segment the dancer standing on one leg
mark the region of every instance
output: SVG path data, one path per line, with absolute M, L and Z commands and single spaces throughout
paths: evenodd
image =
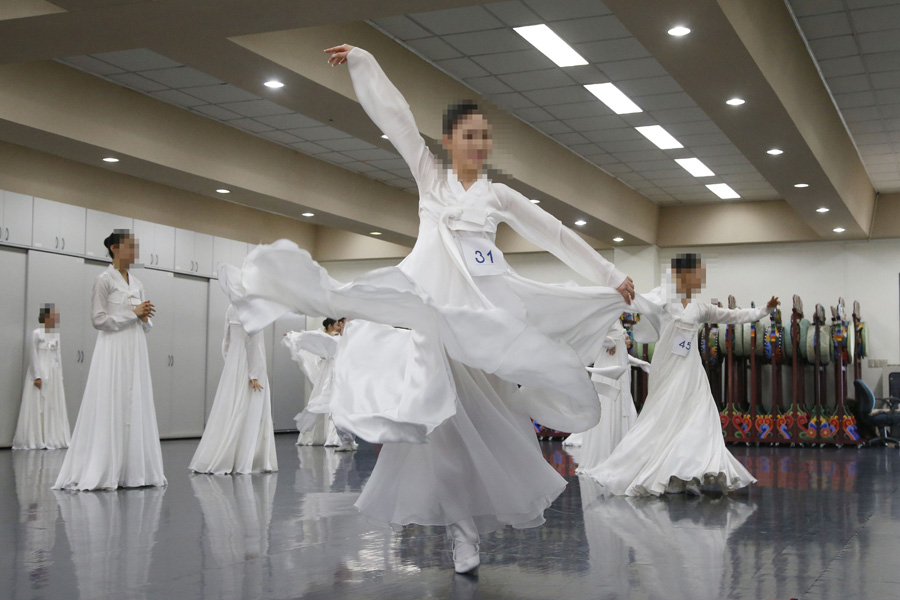
M 555 429 L 577 431 L 592 427 L 599 419 L 599 401 L 584 367 L 596 356 L 608 329 L 633 297 L 633 283 L 575 233 L 510 187 L 489 181 L 484 166 L 493 145 L 491 125 L 472 102 L 450 106 L 444 118 L 442 143 L 453 164 L 446 170 L 426 146 L 407 103 L 369 52 L 344 44 L 327 50 L 332 65 L 347 64 L 360 103 L 408 164 L 419 187 L 419 234 L 413 251 L 397 266 L 372 271 L 345 285 L 336 282 L 302 250 L 287 240 L 254 249 L 237 277 L 247 293 L 233 296 L 246 328 L 256 331 L 282 314 L 343 314 L 359 320 L 349 324 L 336 356 L 332 413 L 336 425 L 383 447 L 374 470 L 356 505 L 369 520 L 397 527 L 411 523 L 446 526 L 454 541 L 455 571 L 470 572 L 479 565 L 479 536 L 507 525 L 521 528 L 541 525 L 545 510 L 567 484 L 543 459 L 529 416 Z M 501 221 L 596 284 L 592 287 L 542 284 L 521 277 L 508 266 L 493 241 Z
M 277 463 L 269 386 L 267 375 L 263 332 L 258 332 L 250 337 L 244 330 L 232 305 L 226 311 L 222 351 L 225 362 L 216 393 L 213 406 L 201 440 L 189 467 L 195 472 L 215 474 L 271 472 L 277 470 Z
M 92 296 L 92 324 L 99 332 L 79 412 L 69 448 L 54 489 L 90 490 L 166 485 L 154 403 L 146 338 L 156 308 L 146 299 L 142 283 L 128 271 L 137 258 L 137 239 L 128 230 L 116 230 L 103 241 L 114 262 L 95 279 Z
M 701 483 L 715 483 L 724 491 L 731 491 L 752 484 L 756 480 L 728 451 L 723 440 L 719 415 L 696 343 L 698 327 L 707 322 L 735 324 L 758 321 L 779 305 L 779 301 L 774 296 L 764 308 L 728 310 L 707 303 L 693 302 L 692 298 L 705 283 L 705 268 L 698 254 L 685 254 L 672 259 L 671 268 L 674 290 L 668 290 L 661 306 L 662 330 L 651 365 L 648 395 L 642 410 L 635 423 L 606 461 L 585 471 L 610 494 L 634 496 L 684 492 L 699 493 Z
M 29 359 L 16 431 L 12 445 L 13 449 L 54 449 L 67 448 L 70 440 L 70 429 L 65 400 L 59 333 L 57 329 L 61 316 L 52 303 L 40 307 L 39 318 L 40 327 L 33 331 L 28 341 Z

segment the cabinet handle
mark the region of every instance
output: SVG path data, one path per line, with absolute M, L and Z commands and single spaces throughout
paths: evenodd
M 5 241 L 8 241 L 10 236 L 9 229 L 10 228 L 6 227 L 6 232 Z
M 61 249 L 64 250 L 65 248 L 65 239 L 63 236 L 62 241 L 62 245 Z
M 59 249 L 60 243 L 60 239 L 57 235 L 55 238 L 55 249 Z
M 195 272 L 197 271 L 198 265 L 196 262 L 192 260 L 192 271 Z

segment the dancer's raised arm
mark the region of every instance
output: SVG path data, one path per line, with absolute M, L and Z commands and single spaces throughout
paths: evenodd
M 700 321 L 706 323 L 713 323 L 736 324 L 754 322 L 761 319 L 780 304 L 778 298 L 773 296 L 769 301 L 765 307 L 758 308 L 738 309 L 729 309 L 723 308 L 710 304 L 702 304 L 701 307 Z
M 420 133 L 408 104 L 402 95 L 387 77 L 374 57 L 368 51 L 346 44 L 324 50 L 330 54 L 329 63 L 333 66 L 348 63 L 353 86 L 359 101 L 370 118 L 388 138 L 409 166 L 418 185 L 422 188 L 430 185 L 437 171 L 435 158 L 426 145 Z

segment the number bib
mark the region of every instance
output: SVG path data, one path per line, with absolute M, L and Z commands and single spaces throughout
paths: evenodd
M 459 239 L 461 252 L 467 268 L 472 276 L 485 276 L 503 274 L 508 271 L 508 266 L 502 253 L 493 243 L 486 239 L 478 237 L 463 237 Z
M 672 349 L 673 353 L 680 356 L 687 356 L 691 351 L 693 342 L 696 338 L 696 333 L 683 331 L 676 331 Z

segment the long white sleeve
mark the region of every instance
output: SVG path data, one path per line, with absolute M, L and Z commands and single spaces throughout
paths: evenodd
M 266 376 L 266 361 L 263 346 L 263 339 L 264 333 L 261 331 L 251 335 L 246 335 L 244 341 L 247 354 L 247 358 L 249 371 L 249 379 L 256 379 L 260 381 L 264 380 Z
M 554 255 L 575 271 L 596 284 L 616 288 L 625 281 L 626 275 L 616 269 L 614 265 L 605 259 L 576 233 L 565 226 L 557 219 L 531 202 L 528 198 L 506 185 L 494 183 L 493 188 L 501 202 L 508 224 L 518 233 L 531 242 Z
M 38 347 L 43 338 L 42 334 L 42 330 L 39 328 L 33 331 L 29 339 L 29 345 L 28 349 L 33 378 L 38 379 L 46 380 L 47 374 L 43 370 L 43 366 L 39 358 Z
M 95 329 L 107 331 L 117 331 L 129 326 L 140 320 L 132 310 L 125 313 L 111 314 L 108 310 L 107 299 L 110 293 L 114 290 L 107 278 L 101 275 L 95 280 L 92 293 L 92 315 L 91 313 L 92 324 Z
M 149 332 L 153 326 L 152 319 L 148 318 L 146 321 L 141 321 L 141 325 L 145 333 Z M 140 298 L 141 302 L 146 301 L 146 296 L 144 292 L 143 285 L 140 281 L 135 279 L 136 284 L 139 289 Z
M 355 92 L 359 101 L 369 117 L 388 138 L 408 165 L 420 189 L 430 187 L 437 174 L 436 159 L 427 147 L 420 133 L 408 104 L 402 95 L 387 77 L 374 57 L 368 52 L 360 48 L 354 48 L 348 55 L 348 66 Z
M 716 323 L 735 324 L 753 322 L 757 321 L 765 317 L 769 312 L 768 307 L 741 309 L 729 309 L 723 308 L 707 303 L 702 303 L 698 305 L 700 323 Z

